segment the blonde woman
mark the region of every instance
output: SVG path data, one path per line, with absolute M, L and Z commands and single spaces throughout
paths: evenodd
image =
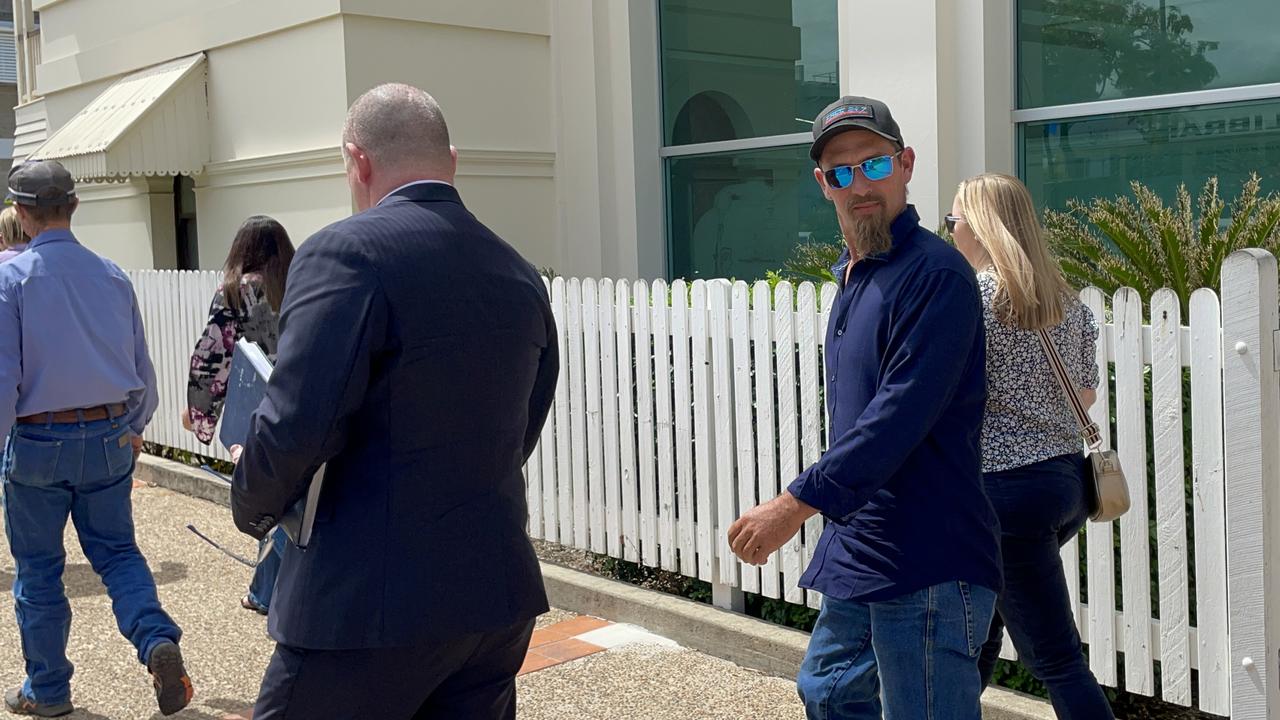
M 0 214 L 0 241 L 3 245 L 3 250 L 0 250 L 0 263 L 6 262 L 16 257 L 26 250 L 30 239 L 22 228 L 17 215 L 17 211 L 12 207 L 6 207 Z
M 979 663 L 984 686 L 991 681 L 1006 626 L 1023 662 L 1047 688 L 1058 718 L 1098 720 L 1114 717 L 1103 692 L 1087 666 L 1061 564 L 1059 547 L 1076 535 L 1088 517 L 1085 470 L 1080 432 L 1035 332 L 1047 328 L 1087 407 L 1095 401 L 1099 376 L 1094 359 L 1099 326 L 1065 280 L 1044 239 L 1030 194 L 1018 178 L 986 173 L 962 182 L 947 221 L 957 246 L 977 272 L 984 305 L 988 397 L 982 432 L 984 486 L 1000 521 L 1005 586 Z

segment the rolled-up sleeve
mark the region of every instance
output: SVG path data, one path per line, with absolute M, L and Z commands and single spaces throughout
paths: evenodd
M 936 270 L 920 278 L 912 289 L 904 291 L 893 311 L 896 316 L 875 395 L 851 428 L 834 438 L 828 451 L 789 485 L 789 492 L 836 522 L 847 522 L 896 474 L 913 450 L 924 440 L 951 401 L 964 375 L 973 344 L 984 342 L 980 300 L 972 280 L 952 270 Z M 837 376 L 851 378 L 854 373 L 844 372 Z

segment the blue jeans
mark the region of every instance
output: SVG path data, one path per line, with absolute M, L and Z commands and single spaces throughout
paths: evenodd
M 980 720 L 981 681 L 976 663 L 992 618 L 996 595 L 992 590 L 962 582 L 947 582 L 889 600 L 871 603 L 825 598 L 796 684 L 810 720 L 939 720 Z
M 1076 535 L 1088 518 L 1083 455 L 1073 454 L 984 475 L 986 491 L 1000 521 L 1005 588 L 998 601 L 997 612 L 980 664 L 984 687 L 990 681 L 1002 644 L 1002 629 L 1007 626 L 1022 663 L 1046 686 L 1057 717 L 1066 720 L 1106 720 L 1114 717 L 1106 698 L 1086 662 L 1068 593 L 1059 548 Z
M 133 458 L 130 429 L 113 419 L 75 424 L 16 425 L 10 434 L 3 461 L 5 528 L 17 571 L 13 589 L 27 676 L 23 688 L 26 695 L 43 704 L 69 702 L 73 667 L 65 655 L 72 613 L 61 582 L 65 563 L 63 531 L 70 515 L 85 555 L 106 586 L 120 632 L 136 647 L 139 661 L 145 664 L 153 648 L 164 641 L 178 642 L 182 632 L 160 606 L 153 577 L 135 542 L 131 505 Z
M 273 594 L 275 584 L 282 560 L 284 544 L 288 539 L 282 528 L 277 528 L 271 535 L 259 542 L 259 561 L 255 568 L 248 591 L 249 600 L 263 608 L 269 608 Z M 271 543 L 271 550 L 263 555 L 267 543 Z

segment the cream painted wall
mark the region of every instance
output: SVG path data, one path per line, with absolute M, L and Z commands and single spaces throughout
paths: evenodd
M 42 93 L 49 93 L 119 75 L 175 58 L 240 42 L 338 14 L 339 0 L 163 0 L 53 0 L 37 1 L 34 8 L 41 13 L 44 57 L 37 71 L 37 86 Z
M 660 158 L 661 122 L 659 99 L 656 2 L 619 3 L 608 0 L 557 0 L 552 10 L 552 66 L 556 152 L 556 209 L 560 240 L 566 259 L 560 274 L 633 278 L 662 276 L 666 274 L 662 162 Z
M 208 51 L 208 97 L 210 120 L 211 161 L 215 163 L 333 147 L 337 147 L 347 107 L 346 75 L 342 18 L 333 17 Z
M 269 158 L 212 164 L 197 181 L 195 190 L 198 213 L 199 259 L 201 269 L 221 269 L 237 229 L 246 218 L 255 214 L 268 214 L 283 224 L 295 245 L 299 245 L 317 230 L 350 214 L 352 205 L 337 144 L 324 150 L 273 156 Z
M 347 66 L 347 96 L 342 108 L 370 88 L 384 82 L 406 82 L 428 90 L 441 104 L 460 155 L 459 189 L 469 208 L 477 217 L 539 266 L 567 267 L 573 255 L 560 245 L 554 215 L 554 182 L 549 175 L 554 165 L 552 130 L 550 47 L 548 37 L 537 32 L 519 32 L 350 14 L 344 18 Z M 442 3 L 440 21 L 463 15 L 470 23 L 490 17 L 504 5 L 494 0 L 479 0 L 469 9 L 458 3 Z M 519 26 L 532 31 L 540 29 L 526 18 Z
M 81 203 L 73 218 L 72 228 L 78 239 L 87 247 L 109 258 L 126 269 L 156 267 L 151 241 L 153 232 L 151 206 L 152 201 L 147 182 L 139 178 L 125 183 L 83 184 L 77 189 Z M 172 238 L 171 222 L 169 228 L 158 228 L 158 233 Z
M 1010 172 L 1014 170 L 1012 107 L 1013 39 L 1012 0 L 970 0 L 962 4 L 947 0 L 902 0 L 891 5 L 854 3 L 842 0 L 839 6 L 841 43 L 841 82 L 844 93 L 879 98 L 890 106 L 908 144 L 917 151 L 917 165 L 909 190 L 927 228 L 935 229 L 950 208 L 956 187 L 962 179 L 985 171 Z M 867 27 L 910 27 L 911 39 L 905 44 L 897 33 L 867 33 L 861 30 Z
M 955 175 L 942 151 L 939 139 L 945 135 L 943 116 L 959 113 L 961 108 L 939 106 L 939 66 L 948 56 L 949 35 L 939 32 L 939 7 L 954 0 L 902 0 L 892 3 L 856 3 L 845 0 L 839 3 L 840 60 L 841 87 L 844 93 L 876 98 L 888 104 L 907 144 L 915 149 L 917 160 L 910 188 L 910 200 L 917 207 L 925 227 L 935 229 L 944 213 L 943 201 L 949 211 L 954 187 L 943 188 L 942 174 Z M 865 32 L 868 27 L 902 28 L 907 34 L 905 41 L 902 32 Z

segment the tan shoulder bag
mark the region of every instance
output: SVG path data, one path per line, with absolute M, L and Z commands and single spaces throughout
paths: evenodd
M 1047 330 L 1039 329 L 1038 334 L 1042 348 L 1070 406 L 1088 448 L 1087 455 L 1091 476 L 1086 484 L 1091 519 L 1095 522 L 1112 522 L 1130 509 L 1130 496 L 1126 480 L 1116 450 L 1101 449 L 1102 441 L 1099 428 L 1089 417 L 1068 374 L 1065 366 Z

